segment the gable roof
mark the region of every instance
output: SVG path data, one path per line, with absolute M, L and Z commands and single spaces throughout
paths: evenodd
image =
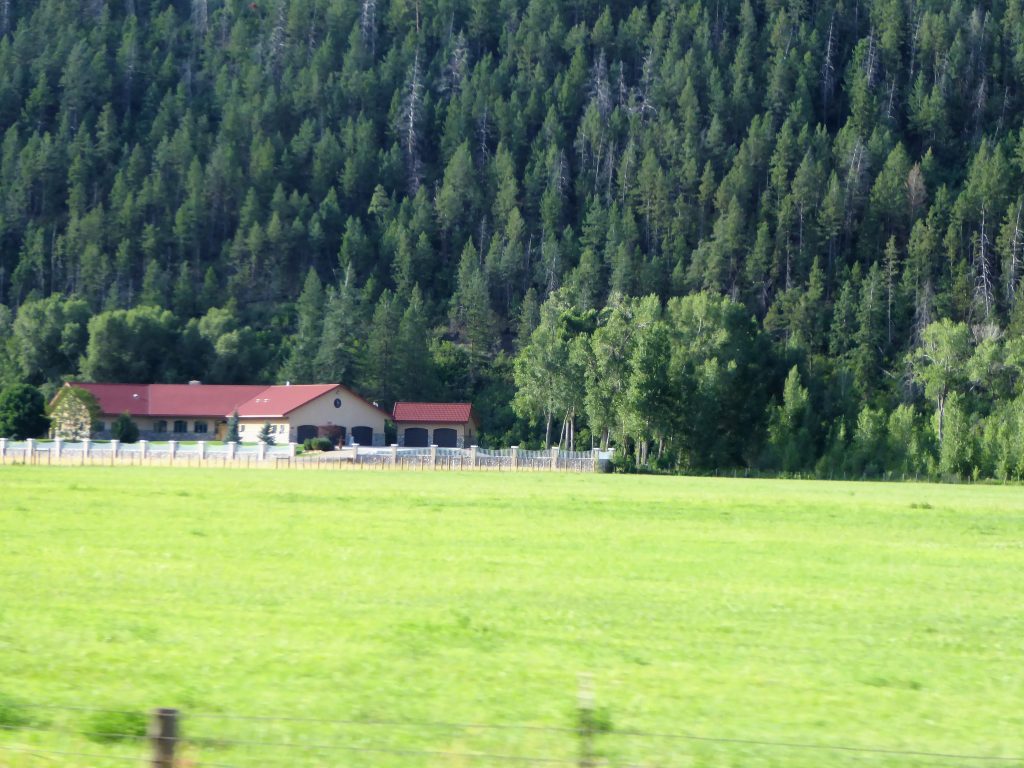
M 236 407 L 241 418 L 283 417 L 291 411 L 313 400 L 338 388 L 338 384 L 320 384 L 318 385 L 277 385 L 263 388 L 254 396 Z
M 398 402 L 394 404 L 393 415 L 393 421 L 400 422 L 465 423 L 475 421 L 471 403 L 435 403 L 413 402 Z
M 283 417 L 292 411 L 322 396 L 335 391 L 343 391 L 370 407 L 376 410 L 385 418 L 390 417 L 387 413 L 346 386 L 338 384 L 317 384 L 299 385 L 291 384 L 265 387 L 251 398 L 237 407 L 240 418 L 256 418 Z
M 103 413 L 109 415 L 127 413 L 132 416 L 201 417 L 222 417 L 268 387 L 264 385 L 143 384 L 114 384 L 73 382 L 69 386 L 77 387 L 90 392 L 95 396 Z

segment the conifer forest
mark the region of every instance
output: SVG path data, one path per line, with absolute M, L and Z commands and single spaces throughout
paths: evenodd
M 699 472 L 752 470 L 824 476 L 1024 479 L 1024 0 L 36 0 L 0 0 L 0 384 L 36 386 L 48 398 L 64 380 L 231 383 L 340 381 L 387 408 L 395 400 L 472 400 L 488 446 L 614 446 L 623 469 Z

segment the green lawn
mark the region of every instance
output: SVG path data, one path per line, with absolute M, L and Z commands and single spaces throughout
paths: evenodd
M 1007 756 L 1024 755 L 1024 488 L 567 475 L 4 467 L 0 477 L 0 766 L 129 765 L 146 751 L 141 739 L 105 742 L 82 731 L 139 731 L 133 717 L 48 707 L 86 707 L 141 712 L 156 706 L 181 707 L 191 762 L 241 766 L 463 766 L 519 764 L 465 752 L 575 760 L 576 734 L 555 730 L 220 719 L 222 714 L 365 721 L 472 723 L 573 727 L 578 674 L 591 673 L 599 707 L 613 730 L 595 743 L 610 764 L 656 766 L 816 766 L 993 765 L 986 761 L 804 749 L 628 735 L 624 731 Z M 433 755 L 235 744 L 233 740 L 443 753 Z

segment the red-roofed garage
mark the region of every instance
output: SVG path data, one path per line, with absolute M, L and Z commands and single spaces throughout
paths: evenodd
M 466 447 L 475 443 L 480 428 L 470 403 L 443 403 L 399 402 L 394 405 L 392 417 L 397 429 L 399 444 L 408 447 L 426 447 L 430 445 L 436 445 L 440 447 Z

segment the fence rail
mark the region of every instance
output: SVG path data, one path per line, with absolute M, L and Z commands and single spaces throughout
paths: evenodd
M 348 446 L 328 452 L 302 452 L 296 444 L 273 446 L 260 444 L 149 442 L 144 440 L 133 444 L 93 441 L 14 441 L 0 438 L 0 466 L 14 464 L 71 466 L 78 465 L 286 468 L 309 470 L 383 470 L 506 471 L 591 472 L 607 470 L 612 452 L 598 451 L 524 450 L 514 446 L 505 449 L 491 450 L 477 447 L 455 448 L 432 446 L 417 448 L 397 446 L 379 447 Z

